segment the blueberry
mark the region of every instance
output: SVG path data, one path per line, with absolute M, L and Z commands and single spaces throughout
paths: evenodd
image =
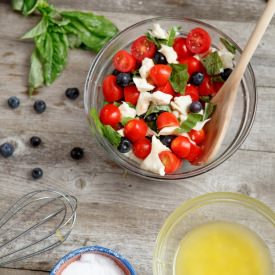
M 118 151 L 122 153 L 126 153 L 130 151 L 132 147 L 131 141 L 128 139 L 124 137 L 123 138 L 122 136 L 121 141 L 117 148 L 118 148 Z
M 12 156 L 12 155 L 14 152 L 14 146 L 12 144 L 8 143 L 5 143 L 1 145 L 0 148 L 0 153 L 3 157 L 7 158 L 11 156 Z
M 194 113 L 199 113 L 202 109 L 202 105 L 199 101 L 195 101 L 191 103 L 190 107 L 190 111 Z
M 78 88 L 68 88 L 67 90 L 66 88 L 65 94 L 67 97 L 68 98 L 71 100 L 75 100 L 79 95 L 80 93 Z
M 40 168 L 38 167 L 33 169 L 31 174 L 33 179 L 36 179 L 34 180 L 41 178 L 43 175 L 43 170 Z
M 115 69 L 114 69 L 112 73 L 112 75 L 116 76 L 121 72 L 119 71 Z
M 36 100 L 34 103 L 34 110 L 38 113 L 43 113 L 46 109 L 46 103 L 42 100 Z
M 131 82 L 132 81 L 132 77 L 130 73 L 119 73 L 116 78 L 116 83 L 120 86 L 124 87 L 128 86 Z
M 225 68 L 227 69 L 223 69 L 225 70 L 220 74 L 222 79 L 225 81 L 226 81 L 232 72 L 232 69 L 228 68 Z
M 149 115 L 145 118 L 146 123 L 147 122 L 152 122 L 157 120 L 157 116 L 159 116 L 155 113 L 153 113 Z
M 41 138 L 36 136 L 34 136 L 30 138 L 30 144 L 34 147 L 38 147 L 41 143 Z
M 16 96 L 13 96 L 9 98 L 8 101 L 7 101 L 10 108 L 15 109 L 18 107 L 19 107 L 20 103 L 19 97 L 18 99 Z
M 165 136 L 160 136 L 160 140 L 165 146 L 170 147 L 172 142 L 175 138 L 175 136 L 171 135 L 167 135 Z
M 197 86 L 201 85 L 204 79 L 204 74 L 200 72 L 195 72 L 197 73 L 193 73 L 191 76 L 190 81 L 193 85 Z
M 161 53 L 160 52 L 156 52 L 156 53 L 153 58 L 154 63 L 157 64 L 166 64 L 168 63 L 165 56 Z
M 71 157 L 76 160 L 78 160 L 82 159 L 84 155 L 84 151 L 83 149 L 79 147 L 76 147 L 72 149 L 71 152 Z

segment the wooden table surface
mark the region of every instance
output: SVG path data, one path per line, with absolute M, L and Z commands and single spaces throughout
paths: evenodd
M 217 168 L 206 174 L 182 181 L 172 182 L 154 182 L 125 174 L 123 170 L 108 159 L 91 135 L 83 111 L 83 93 L 75 103 L 65 99 L 64 92 L 67 87 L 79 87 L 82 91 L 87 72 L 95 56 L 91 53 L 78 50 L 71 51 L 68 65 L 65 71 L 51 87 L 41 89 L 39 94 L 31 99 L 26 95 L 29 64 L 29 57 L 33 47 L 33 43 L 20 40 L 20 36 L 37 22 L 37 17 L 26 18 L 12 11 L 8 0 L 0 2 L 0 142 L 11 141 L 16 145 L 15 155 L 7 159 L 0 158 L 0 208 L 2 213 L 11 201 L 30 191 L 49 187 L 63 190 L 77 196 L 79 203 L 77 223 L 69 239 L 60 247 L 41 257 L 36 257 L 1 270 L 0 275 L 40 275 L 49 270 L 60 257 L 69 251 L 85 245 L 101 245 L 117 250 L 131 261 L 140 275 L 152 275 L 152 253 L 158 231 L 166 218 L 179 204 L 188 199 L 208 192 L 223 191 L 240 192 L 259 199 L 275 210 L 275 186 L 274 182 L 275 170 L 275 49 L 275 25 L 273 21 L 253 58 L 252 63 L 256 75 L 259 99 L 256 119 L 250 135 L 235 155 Z M 222 29 L 243 47 L 255 22 L 265 4 L 262 0 L 227 1 L 173 0 L 148 1 L 120 0 L 116 1 L 106 0 L 102 1 L 92 0 L 75 1 L 69 0 L 52 1 L 59 7 L 89 10 L 93 10 L 110 18 L 122 29 L 140 20 L 157 15 L 176 15 L 200 18 Z M 77 163 L 69 157 L 69 152 L 75 146 L 85 147 L 85 158 Z M 44 99 L 48 107 L 46 112 L 41 115 L 35 113 L 32 106 L 35 99 Z M 7 98 L 14 95 L 21 99 L 21 106 L 15 112 L 7 107 Z M 34 182 L 30 176 L 31 169 L 38 166 L 44 169 L 44 178 Z M 28 145 L 29 137 L 37 135 L 43 139 L 43 147 L 34 149 Z

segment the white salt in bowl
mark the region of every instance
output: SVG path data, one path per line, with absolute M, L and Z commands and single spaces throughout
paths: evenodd
M 73 251 L 67 254 L 59 260 L 50 273 L 50 275 L 61 275 L 65 268 L 67 268 L 69 265 L 75 261 L 78 261 L 83 254 L 90 254 L 92 253 L 101 255 L 106 257 L 114 261 L 117 266 L 123 271 L 125 275 L 136 275 L 136 273 L 132 265 L 122 256 L 116 252 L 110 249 L 99 246 L 89 246 L 87 247 L 83 247 Z

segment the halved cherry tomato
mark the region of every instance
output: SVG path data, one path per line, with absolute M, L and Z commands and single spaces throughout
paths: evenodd
M 159 130 L 165 127 L 175 126 L 179 126 L 179 122 L 174 114 L 170 112 L 162 112 L 158 117 L 156 123 L 157 127 Z
M 188 72 L 189 76 L 196 72 L 200 72 L 204 71 L 204 69 L 202 63 L 196 58 L 192 56 L 185 58 L 183 58 L 179 59 L 179 63 L 184 64 L 186 64 L 188 67 Z
M 170 151 L 166 150 L 168 151 L 161 151 L 163 152 L 159 153 L 159 157 L 161 161 L 165 167 L 165 173 L 168 174 L 174 173 L 177 169 L 181 166 L 182 160 L 179 158 L 174 154 Z
M 125 137 L 129 139 L 130 141 L 135 142 L 141 139 L 145 138 L 147 131 L 148 128 L 146 123 L 141 119 L 135 119 L 131 120 L 125 125 L 124 132 Z
M 107 75 L 103 81 L 103 94 L 106 101 L 111 102 L 118 101 L 122 99 L 123 97 L 123 88 L 117 85 L 116 81 L 116 77 L 113 75 L 109 75 L 108 77 Z
M 162 91 L 164 93 L 172 95 L 173 97 L 177 94 L 176 93 L 173 88 L 169 81 L 163 86 L 157 88 L 159 89 L 156 90 Z
M 121 114 L 119 108 L 113 104 L 107 104 L 101 109 L 100 114 L 100 121 L 105 125 L 109 125 L 113 127 L 117 127 L 116 126 L 121 120 Z
M 205 135 L 206 137 L 204 129 L 198 130 L 200 131 L 194 130 L 193 129 L 188 133 L 191 139 L 192 140 L 198 145 L 200 145 L 205 139 Z
M 178 60 L 180 58 L 185 58 L 189 56 L 192 56 L 192 53 L 190 52 L 186 46 L 186 38 L 181 37 L 177 37 L 174 42 L 173 47 L 176 52 L 178 56 Z
M 191 84 L 188 84 L 186 87 L 184 96 L 185 95 L 190 95 L 192 99 L 192 101 L 198 101 L 199 99 L 199 91 L 197 87 Z
M 212 81 L 211 83 L 211 78 L 208 76 L 206 74 L 202 83 L 199 87 L 199 95 L 202 96 L 207 96 L 215 93 L 215 91 Z
M 190 51 L 191 52 L 195 54 L 199 54 L 204 53 L 209 50 L 209 49 L 211 45 L 211 38 L 208 32 L 205 30 L 201 28 L 196 28 L 192 30 L 191 30 L 187 36 L 186 41 L 186 45 L 187 47 Z
M 190 152 L 189 154 L 185 159 L 192 163 L 193 162 L 198 158 L 202 151 L 202 149 L 198 146 L 192 143 L 191 144 Z
M 134 57 L 125 50 L 119 50 L 115 55 L 113 59 L 113 64 L 116 70 L 120 71 L 121 72 L 129 72 L 133 71 L 136 67 L 136 61 Z
M 155 44 L 149 40 L 148 40 L 146 36 L 142 36 L 140 37 L 134 41 L 131 47 L 131 52 L 135 59 L 139 62 L 141 62 L 145 57 L 150 58 L 152 58 L 156 52 L 157 49 Z
M 172 151 L 178 156 L 178 157 L 183 158 L 187 157 L 190 152 L 191 144 L 191 143 L 187 137 L 182 136 L 178 136 L 172 141 L 171 146 Z
M 172 71 L 172 68 L 168 65 L 161 64 L 157 64 L 152 67 L 149 73 L 149 75 L 151 79 L 156 86 L 165 86 L 168 81 Z
M 133 152 L 135 156 L 139 158 L 144 159 L 150 154 L 151 150 L 151 144 L 150 140 L 146 138 L 141 138 L 143 139 L 140 139 L 136 142 L 133 145 Z
M 140 93 L 137 89 L 135 85 L 130 85 L 124 88 L 124 97 L 125 101 L 130 103 L 134 105 L 136 105 L 139 97 Z
M 225 82 L 214 82 L 212 83 L 215 93 L 216 93 L 220 90 L 224 83 Z

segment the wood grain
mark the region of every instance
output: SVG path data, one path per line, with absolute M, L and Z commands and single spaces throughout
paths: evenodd
M 1 275 L 45 275 L 48 273 L 44 272 L 36 271 L 27 270 L 5 269 L 0 268 L 0 271 Z

